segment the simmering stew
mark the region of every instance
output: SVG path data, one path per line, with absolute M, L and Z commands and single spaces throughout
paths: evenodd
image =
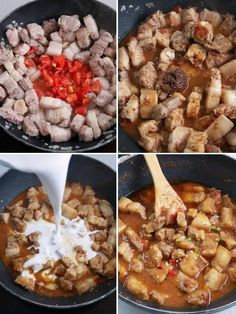
M 119 89 L 120 121 L 121 127 L 147 151 L 157 152 L 161 151 L 176 152 L 206 152 L 235 151 L 236 143 L 236 130 L 234 126 L 236 115 L 235 107 L 236 65 L 235 53 L 236 37 L 236 22 L 234 16 L 230 14 L 224 14 L 206 9 L 200 11 L 195 8 L 182 9 L 178 7 L 168 13 L 156 12 L 150 16 L 133 32 L 127 35 L 121 43 L 119 50 Z
M 223 195 L 219 190 L 188 182 L 172 185 L 187 207 L 186 212 L 177 211 L 173 216 L 174 224 L 166 225 L 165 213 L 155 219 L 153 209 L 155 196 L 153 187 L 146 188 L 136 193 L 130 198 L 122 197 L 119 201 L 119 279 L 130 292 L 142 299 L 172 307 L 207 306 L 213 301 L 225 295 L 236 288 L 236 218 L 235 213 L 236 203 L 227 195 Z

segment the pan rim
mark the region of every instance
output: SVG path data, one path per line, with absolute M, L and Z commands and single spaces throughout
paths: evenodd
M 18 136 L 11 132 L 10 128 L 8 129 L 1 123 L 0 122 L 0 126 L 5 133 L 17 141 L 23 144 L 32 148 L 37 149 L 40 151 L 59 153 L 68 153 L 85 152 L 89 152 L 103 147 L 116 140 L 117 136 L 117 118 L 115 118 L 116 120 L 116 124 L 110 129 L 108 130 L 113 131 L 112 137 L 105 140 L 101 143 L 98 143 L 94 146 L 88 147 L 88 148 L 65 150 L 61 149 L 61 147 L 58 149 L 54 149 L 46 147 L 36 145 L 29 142 L 23 138 Z M 18 6 L 10 12 L 0 20 L 0 25 L 8 18 L 19 10 L 36 3 L 38 3 L 42 0 L 32 0 L 24 4 Z M 116 20 L 117 18 L 117 13 L 115 9 L 111 7 L 106 4 L 101 2 L 98 0 L 90 0 L 90 2 L 99 3 L 100 7 L 106 8 L 112 11 L 116 14 Z M 67 142 L 56 143 L 56 147 L 61 145 L 59 144 L 63 143 Z M 0 119 L 5 122 L 6 120 L 2 118 Z M 25 134 L 23 132 L 22 136 L 27 134 Z M 45 137 L 39 136 L 43 139 Z M 78 140 L 78 146 L 80 142 Z
M 38 306 L 42 308 L 61 309 L 65 309 L 79 308 L 90 305 L 104 299 L 115 292 L 116 292 L 116 286 L 107 292 L 99 296 L 94 299 L 78 304 L 73 303 L 69 305 L 68 305 L 46 304 L 39 301 L 35 301 L 30 299 L 30 295 L 29 297 L 21 295 L 14 291 L 6 285 L 0 281 L 0 286 L 6 291 L 12 295 L 28 303 L 30 303 Z M 116 177 L 116 172 L 111 166 L 107 164 L 103 161 L 96 159 L 91 156 L 87 156 L 83 154 L 73 154 L 71 155 L 78 156 L 84 158 L 101 165 L 102 164 L 103 166 L 108 168 Z M 1 174 L 0 173 L 0 178 L 1 178 L 6 174 L 12 170 L 15 170 L 13 169 L 9 169 Z M 52 297 L 52 299 L 56 300 L 58 298 L 56 297 Z M 113 211 L 116 212 L 116 206 Z M 74 296 L 79 298 L 81 296 Z

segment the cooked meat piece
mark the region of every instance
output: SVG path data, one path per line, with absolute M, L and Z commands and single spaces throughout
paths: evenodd
M 165 258 L 169 258 L 170 257 L 172 253 L 174 248 L 173 245 L 165 243 L 166 242 L 159 242 L 159 247 L 162 253 Z
M 49 131 L 49 132 L 51 139 L 52 142 L 65 142 L 71 139 L 72 134 L 70 129 L 63 128 L 53 125 L 51 125 Z
M 6 61 L 11 61 L 15 58 L 14 57 L 12 50 L 4 48 L 5 47 L 1 47 L 0 50 L 0 60 L 1 62 Z
M 109 104 L 104 107 L 103 108 L 104 113 L 105 113 L 110 116 L 114 118 L 116 117 L 116 99 L 114 99 L 111 104 Z
M 0 102 L 2 102 L 7 96 L 5 89 L 1 86 L 0 87 Z
M 189 48 L 186 54 L 186 58 L 188 58 L 191 63 L 195 66 L 197 67 L 201 67 L 206 58 L 206 49 L 201 46 L 201 45 L 194 43 Z
M 25 91 L 26 91 L 30 89 L 32 89 L 33 86 L 31 80 L 27 77 L 24 78 L 18 82 L 21 88 Z
M 144 248 L 144 245 L 143 245 L 141 237 L 130 227 L 127 227 L 124 231 L 124 233 L 128 238 L 132 244 L 136 247 L 138 251 L 142 252 Z
M 6 36 L 11 46 L 14 47 L 18 46 L 20 42 L 20 39 L 18 31 L 16 28 L 11 28 L 6 31 Z
M 36 80 L 41 76 L 41 72 L 35 68 L 29 68 L 26 73 L 28 77 L 29 77 L 32 82 Z
M 233 122 L 230 120 L 224 115 L 220 115 L 208 128 L 206 131 L 208 135 L 208 139 L 214 141 L 216 141 L 220 139 L 226 135 L 228 133 L 229 133 L 234 126 Z
M 226 232 L 222 231 L 220 233 L 220 237 L 221 241 L 224 241 L 225 242 L 228 249 L 231 250 L 236 247 L 236 240 L 234 239 L 229 235 Z
M 139 273 L 143 273 L 142 272 L 144 269 L 144 265 L 142 261 L 137 258 L 133 258 L 131 261 L 131 265 L 130 266 L 132 271 Z
M 231 53 L 225 53 L 227 54 L 218 53 L 214 51 L 208 51 L 206 61 L 205 59 L 205 63 L 207 67 L 207 68 L 218 67 L 219 67 L 228 61 L 230 61 L 235 56 Z
M 57 31 L 58 29 L 58 24 L 56 20 L 54 19 L 51 19 L 43 21 L 42 26 L 42 27 L 44 31 L 44 35 L 47 37 L 52 33 Z
M 148 250 L 148 251 L 145 252 L 145 256 L 146 262 L 148 266 L 148 267 L 152 268 L 153 267 L 155 268 L 160 265 L 163 258 L 163 255 L 160 249 L 159 248 L 158 244 L 152 244 Z
M 98 120 L 96 114 L 94 110 L 90 110 L 90 112 L 89 110 L 86 116 L 86 124 L 90 127 L 92 128 L 93 132 L 93 137 L 96 139 L 100 137 L 102 133 L 98 123 Z
M 120 71 L 125 71 L 130 69 L 130 61 L 128 52 L 126 48 L 124 47 L 120 47 L 122 48 L 119 48 L 118 52 L 119 56 L 118 61 L 118 67 Z
M 222 104 L 218 106 L 214 109 L 214 114 L 217 116 L 223 115 L 230 118 L 231 119 L 235 119 L 236 117 L 236 107 L 233 105 L 226 104 Z
M 223 20 L 221 24 L 219 29 L 222 34 L 226 36 L 229 36 L 236 27 L 236 22 L 234 16 L 228 13 L 227 14 L 223 16 Z
M 112 101 L 114 97 L 112 93 L 111 93 L 107 90 L 101 90 L 100 92 L 94 100 L 94 101 L 98 107 L 103 107 Z
M 68 59 L 73 62 L 76 57 L 79 52 L 80 54 L 80 49 L 77 44 L 76 42 L 72 42 L 68 47 L 64 49 L 63 53 L 66 57 Z
M 18 275 L 16 279 L 15 278 L 15 282 L 22 286 L 26 289 L 30 291 L 34 291 L 36 281 L 36 277 L 35 279 L 34 275 L 30 274 L 28 275 L 27 276 L 27 277 L 22 276 L 24 275 Z
M 89 127 L 85 125 L 83 125 L 79 130 L 78 134 L 79 136 L 80 141 L 89 142 L 93 140 L 93 132 L 92 128 Z
M 78 132 L 83 125 L 85 124 L 86 118 L 84 116 L 77 114 L 76 114 L 72 120 L 70 126 L 71 130 L 76 133 L 78 133 Z
M 211 43 L 213 39 L 214 36 L 212 24 L 206 21 L 200 21 L 195 24 L 193 31 L 193 37 L 196 42 L 200 44 L 202 44 Z
M 65 106 L 65 102 L 58 98 L 49 97 L 45 96 L 43 96 L 40 101 L 40 103 L 39 103 L 41 108 L 44 109 L 56 109 L 61 108 Z
M 119 199 L 118 206 L 120 211 L 126 213 L 132 213 L 132 214 L 136 213 L 140 215 L 142 219 L 146 219 L 146 209 L 142 204 L 138 202 L 134 202 L 128 198 L 127 197 L 123 197 Z
M 193 88 L 193 90 L 189 96 L 187 108 L 186 115 L 189 118 L 194 118 L 196 119 L 199 113 L 200 109 L 200 105 L 203 95 L 203 90 L 201 87 L 197 87 L 197 86 Z
M 183 32 L 178 30 L 173 33 L 170 40 L 170 44 L 173 49 L 178 52 L 186 52 L 187 49 L 190 44 L 188 40 L 185 36 Z
M 145 24 L 146 24 L 154 31 L 159 28 L 165 27 L 166 25 L 165 15 L 160 11 L 159 10 L 157 11 L 151 15 L 146 19 Z
M 182 212 L 178 212 L 177 215 L 177 220 L 176 220 L 178 225 L 180 229 L 185 230 L 187 229 L 187 221 L 185 215 L 186 214 Z
M 186 300 L 189 304 L 196 305 L 206 306 L 209 305 L 210 301 L 210 294 L 209 290 L 205 290 L 199 289 L 189 294 L 186 298 Z
M 236 91 L 234 89 L 224 88 L 222 90 L 221 99 L 223 103 L 229 105 L 233 106 L 235 105 L 236 97 Z
M 211 74 L 210 81 L 206 89 L 207 96 L 206 97 L 206 107 L 207 113 L 212 112 L 219 104 L 222 91 L 221 76 L 220 71 L 216 68 L 212 68 L 210 74 Z
M 163 143 L 163 136 L 157 133 L 150 133 L 144 137 L 143 136 L 139 142 L 138 140 L 139 145 L 143 147 L 146 151 L 151 152 L 158 152 L 161 150 L 161 146 Z
M 230 146 L 235 147 L 236 145 L 236 128 L 234 127 L 225 137 L 225 138 L 227 142 Z
M 121 113 L 121 117 L 127 119 L 128 119 L 132 122 L 133 122 L 138 118 L 139 114 L 139 100 L 137 96 L 133 95 L 132 94 L 129 100 L 123 107 Z
M 28 111 L 28 109 L 26 105 L 24 100 L 22 99 L 18 100 L 17 99 L 14 103 L 13 107 L 15 112 L 16 112 L 23 115 Z
M 191 129 L 186 127 L 181 126 L 177 126 L 170 135 L 169 140 L 168 147 L 168 151 L 171 152 L 183 152 L 186 146 L 189 135 L 190 135 Z
M 178 262 L 185 256 L 185 252 L 181 249 L 174 249 L 171 256 L 172 258 L 173 259 L 177 261 Z
M 139 111 L 142 118 L 152 118 L 153 113 L 153 109 L 155 108 L 158 103 L 158 94 L 156 90 L 148 89 L 144 89 L 142 88 L 140 92 L 140 102 Z
M 21 41 L 27 44 L 30 42 L 30 37 L 28 32 L 26 28 L 18 27 L 18 33 L 20 37 Z
M 160 284 L 166 279 L 168 272 L 169 267 L 167 267 L 162 265 L 160 266 L 164 268 L 158 269 L 160 268 L 152 268 L 148 269 L 148 273 L 152 279 L 153 281 L 154 279 L 155 283 L 159 285 Z
M 179 265 L 180 265 L 180 268 L 184 273 L 192 278 L 197 278 L 202 270 L 209 265 L 208 264 L 208 263 L 202 256 L 190 251 L 186 255 L 181 261 Z
M 170 132 L 172 132 L 176 127 L 184 125 L 183 109 L 179 109 L 177 108 L 170 112 L 170 113 L 166 119 L 165 120 L 165 125 L 166 129 Z
M 149 293 L 151 297 L 154 301 L 160 303 L 158 304 L 163 305 L 165 303 L 165 299 L 169 297 L 168 294 L 160 293 L 159 291 L 155 290 L 151 290 Z
M 79 16 L 77 15 L 70 16 L 68 15 L 63 15 L 58 19 L 58 23 L 61 29 L 65 32 L 76 32 L 79 28 L 81 24 L 79 20 Z
M 220 53 L 225 53 L 229 52 L 232 48 L 233 47 L 232 44 L 228 38 L 227 38 L 223 35 L 219 33 L 220 34 L 216 34 L 213 41 L 209 44 L 205 44 L 205 47 L 208 49 L 213 50 Z
M 44 33 L 43 29 L 39 24 L 35 23 L 29 23 L 31 24 L 27 24 L 27 26 L 26 26 L 31 38 L 31 39 L 36 40 L 38 40 L 44 37 Z
M 138 127 L 139 132 L 142 138 L 143 137 L 144 137 L 150 133 L 154 133 L 158 131 L 159 130 L 157 122 L 154 120 L 147 120 L 149 121 L 145 121 L 141 123 Z
M 62 39 L 59 33 L 60 32 L 54 32 L 50 34 L 50 37 L 51 41 L 62 43 L 63 40 Z
M 159 58 L 158 68 L 164 72 L 165 71 L 166 71 L 174 59 L 175 57 L 175 51 L 170 48 L 164 48 L 161 52 Z
M 0 221 L 4 222 L 6 225 L 9 221 L 10 215 L 10 213 L 4 212 L 5 213 L 0 213 Z
M 101 130 L 104 131 L 109 129 L 113 126 L 115 122 L 113 118 L 109 115 L 103 113 L 99 113 L 98 117 L 97 115 L 98 124 Z
M 99 38 L 93 45 L 90 49 L 91 54 L 97 56 L 101 56 L 103 55 L 105 50 L 108 46 L 111 42 L 112 43 L 113 39 L 112 35 L 109 32 L 103 31 Z
M 143 298 L 141 299 L 147 300 L 149 296 L 148 289 L 148 288 L 142 280 L 137 279 L 135 275 L 130 275 L 125 282 L 125 286 L 130 292 L 136 294 L 134 295 L 138 295 Z
M 196 8 L 189 8 L 187 9 L 183 9 L 182 14 L 182 23 L 185 24 L 189 22 L 190 21 L 192 21 L 197 22 L 199 19 L 199 14 L 196 10 Z
M 114 77 L 116 72 L 115 66 L 112 60 L 108 57 L 105 57 L 99 60 L 100 65 L 104 68 L 105 72 L 105 75 L 107 79 L 108 79 L 111 83 Z
M 154 108 L 153 113 L 153 118 L 157 121 L 167 117 L 171 111 L 181 106 L 182 103 L 185 99 L 183 95 L 179 93 L 174 93 L 173 96 L 170 97 L 160 104 L 159 104 Z
M 51 41 L 50 40 L 49 45 L 47 49 L 47 54 L 50 56 L 58 56 L 62 54 L 62 44 L 58 42 Z
M 64 127 L 68 127 L 70 123 L 71 114 L 72 112 L 72 108 L 66 103 L 64 103 L 64 106 L 60 108 L 54 109 L 49 109 L 45 111 L 45 115 L 46 121 L 47 121 L 53 124 L 59 124 L 59 126 Z
M 179 271 L 176 278 L 177 285 L 179 289 L 186 293 L 191 293 L 197 289 L 198 287 L 198 282 L 195 280 L 184 274 L 183 272 Z
M 155 35 L 153 39 L 151 36 L 151 40 L 152 40 L 154 39 L 157 43 L 159 46 L 166 48 L 169 47 L 170 41 L 170 35 L 171 35 L 169 31 L 168 30 L 168 29 L 160 31 L 158 29 L 155 31 Z
M 14 50 L 14 53 L 18 55 L 22 56 L 26 55 L 29 51 L 30 50 L 30 46 L 25 43 L 21 43 L 23 44 L 19 44 Z
M 153 33 L 151 28 L 146 23 L 142 23 L 139 27 L 138 30 L 137 39 L 140 40 L 148 38 L 151 38 L 153 34 L 151 33 Z
M 101 275 L 103 272 L 103 264 L 102 259 L 100 255 L 97 255 L 89 261 L 91 269 L 97 273 L 97 274 Z
M 128 51 L 132 64 L 134 67 L 138 67 L 142 65 L 145 61 L 145 57 L 144 54 L 143 49 L 139 46 L 138 41 L 136 37 L 131 37 L 127 45 L 128 49 Z
M 219 69 L 221 73 L 223 79 L 224 78 L 226 80 L 232 76 L 235 75 L 236 71 L 236 59 L 234 59 L 230 61 L 221 66 Z
M 137 75 L 138 80 L 140 85 L 146 88 L 152 89 L 154 87 L 157 77 L 157 73 L 153 62 L 148 62 L 140 69 Z
M 15 111 L 10 108 L 5 108 L 7 107 L 3 108 L 4 107 L 0 108 L 0 116 L 6 120 L 12 123 L 16 124 L 20 124 L 24 120 L 24 116 L 20 114 L 15 112 Z
M 35 137 L 39 135 L 39 131 L 35 123 L 30 117 L 31 116 L 27 116 L 24 118 L 23 125 L 23 129 L 26 134 L 30 136 Z
M 148 224 L 143 224 L 142 227 L 145 231 L 147 233 L 152 233 L 156 231 L 157 230 L 161 229 L 164 225 L 166 221 L 165 217 L 161 216 L 159 217 L 154 220 L 147 223 Z
M 86 27 L 82 27 L 78 29 L 76 33 L 77 41 L 80 48 L 83 49 L 88 48 L 90 46 L 91 42 L 88 31 L 87 31 Z
M 129 84 L 127 82 L 123 81 L 122 82 L 118 82 L 118 101 L 120 105 L 124 105 L 128 99 L 131 95 L 131 90 L 130 92 Z
M 39 109 L 39 100 L 37 95 L 34 89 L 30 89 L 26 91 L 25 96 L 25 101 L 29 109 L 30 113 L 37 113 Z
M 99 38 L 98 28 L 95 20 L 92 15 L 88 14 L 90 15 L 88 15 L 83 18 L 85 26 L 86 26 L 87 30 L 91 37 L 91 38 L 95 40 Z
M 221 24 L 222 20 L 222 19 L 221 15 L 217 12 L 215 11 L 211 11 L 205 8 L 200 12 L 200 20 L 205 21 L 207 21 L 212 24 L 213 27 L 217 27 Z
M 183 151 L 186 152 L 205 152 L 205 146 L 207 143 L 207 133 L 205 132 L 195 131 L 193 130 L 188 138 L 185 150 Z
M 124 241 L 119 244 L 118 251 L 119 255 L 121 255 L 125 261 L 129 263 L 129 261 L 130 263 L 133 257 L 133 252 L 128 242 L 124 242 Z
M 105 71 L 103 67 L 102 67 L 100 63 L 101 60 L 102 59 L 97 56 L 95 56 L 89 59 L 89 65 L 91 69 L 96 76 L 105 76 Z
M 168 71 L 163 74 L 161 84 L 161 89 L 166 93 L 181 92 L 187 89 L 187 88 L 189 84 L 189 79 L 181 68 L 170 68 Z

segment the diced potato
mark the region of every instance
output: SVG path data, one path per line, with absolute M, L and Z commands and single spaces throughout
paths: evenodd
M 229 267 L 227 271 L 228 274 L 230 279 L 232 282 L 236 282 L 236 267 Z
M 216 251 L 215 257 L 213 258 L 212 262 L 212 266 L 216 269 L 220 271 L 226 267 L 227 267 L 230 261 L 232 256 L 230 251 L 224 247 L 220 245 L 219 245 Z
M 7 248 L 5 249 L 5 253 L 6 257 L 12 257 L 20 253 L 20 249 L 19 246 L 15 246 L 17 247 Z
M 132 293 L 141 297 L 142 299 L 147 300 L 149 296 L 148 289 L 148 288 L 141 280 L 137 279 L 134 275 L 130 275 L 125 282 L 125 285 L 128 290 Z
M 208 233 L 205 235 L 205 239 L 202 243 L 202 248 L 204 249 L 201 254 L 206 257 L 211 257 L 215 255 L 216 254 L 217 246 L 218 248 L 218 243 L 217 239 L 219 238 L 218 234 L 214 233 Z
M 224 137 L 227 133 L 229 133 L 232 128 L 234 127 L 234 123 L 224 115 L 221 115 L 210 125 L 206 131 L 208 135 L 208 140 L 215 141 L 219 140 Z
M 181 249 L 186 250 L 190 250 L 194 248 L 195 247 L 194 242 L 190 241 L 192 240 L 186 239 L 180 239 L 180 240 L 176 242 L 176 246 Z
M 181 212 L 178 212 L 177 215 L 177 223 L 180 228 L 181 229 L 186 230 L 187 226 L 187 219 L 186 221 L 185 213 Z
M 158 94 L 155 90 L 147 89 L 141 89 L 140 100 L 140 114 L 142 118 L 150 118 L 152 117 L 153 109 L 158 103 Z
M 64 203 L 62 203 L 62 215 L 67 218 L 73 220 L 71 219 L 75 219 L 78 215 L 78 214 L 77 210 L 68 205 Z
M 181 199 L 182 199 L 184 203 L 198 203 L 202 202 L 205 198 L 205 193 L 203 192 L 183 192 L 181 195 Z
M 165 299 L 168 298 L 168 294 L 160 293 L 159 291 L 155 290 L 151 290 L 150 293 L 150 295 L 152 299 L 153 300 L 161 305 L 163 305 L 165 303 Z
M 176 278 L 176 282 L 179 289 L 187 293 L 190 293 L 194 291 L 198 288 L 198 282 L 195 280 L 189 277 L 183 273 L 184 272 L 179 271 Z
M 10 213 L 0 213 L 0 221 L 4 222 L 6 225 L 8 222 L 10 217 Z
M 192 219 L 195 218 L 198 212 L 198 209 L 196 208 L 189 208 L 186 213 L 186 215 L 187 217 Z
M 151 267 L 156 267 L 160 265 L 162 261 L 163 255 L 158 245 L 159 244 L 154 244 L 150 246 L 149 250 L 145 252 L 145 256 L 148 266 L 148 267 L 153 268 Z
M 126 227 L 126 225 L 119 217 L 118 220 L 118 232 L 119 234 L 123 232 Z
M 200 273 L 208 264 L 208 263 L 202 256 L 190 251 L 186 255 L 181 261 L 179 265 L 180 265 L 180 269 L 187 275 L 193 278 L 197 278 Z
M 212 291 L 219 291 L 223 286 L 226 282 L 228 278 L 228 275 L 224 273 L 221 273 L 216 270 L 213 268 L 211 268 L 209 272 L 206 274 L 204 278 L 206 282 L 207 287 Z
M 198 241 L 203 241 L 205 238 L 205 231 L 201 229 L 196 228 L 192 226 L 189 226 L 188 229 L 188 236 L 191 236 L 192 237 Z
M 35 286 L 36 280 L 34 276 L 32 274 L 29 278 L 21 276 L 20 274 L 15 280 L 15 282 L 22 286 L 26 289 L 32 291 L 33 291 Z
M 80 295 L 84 293 L 93 289 L 97 284 L 97 277 L 92 277 L 94 278 L 88 278 L 81 280 L 76 281 L 74 282 L 74 286 L 77 290 L 78 294 Z
M 47 284 L 45 287 L 46 289 L 54 291 L 58 289 L 59 288 L 57 284 L 55 283 L 49 283 L 51 284 Z
M 143 243 L 141 238 L 131 227 L 127 227 L 124 231 L 124 234 L 128 237 L 130 241 L 139 251 L 143 251 Z
M 207 216 L 203 213 L 198 213 L 194 219 L 193 220 L 191 224 L 191 226 L 208 231 L 210 229 L 211 225 L 211 224 Z
M 202 211 L 206 213 L 213 213 L 215 210 L 215 200 L 213 198 L 209 197 L 208 197 L 200 203 L 198 207 L 200 211 Z
M 133 252 L 128 242 L 127 242 L 124 241 L 119 244 L 118 251 L 119 255 L 121 255 L 126 262 L 130 263 L 133 257 Z
M 156 268 L 152 268 L 148 270 L 149 275 L 152 277 L 155 282 L 159 284 L 163 282 L 166 278 L 168 273 L 169 268 L 170 270 L 170 265 L 168 264 L 166 265 L 164 264 L 162 269 Z
M 225 242 L 228 249 L 230 250 L 236 247 L 236 240 L 224 232 L 222 230 L 220 233 L 220 239 Z
M 130 213 L 136 213 L 140 215 L 142 217 L 140 218 L 146 219 L 146 209 L 142 204 L 138 202 L 134 202 L 128 198 L 126 197 L 122 197 L 119 199 L 118 206 L 118 207 L 121 212 Z
M 121 263 L 120 259 L 118 262 L 118 268 L 119 278 L 122 282 L 128 274 L 128 273 L 127 269 L 123 263 Z
M 221 221 L 220 225 L 223 227 L 233 229 L 235 229 L 235 217 L 234 212 L 232 208 L 224 207 L 221 210 Z

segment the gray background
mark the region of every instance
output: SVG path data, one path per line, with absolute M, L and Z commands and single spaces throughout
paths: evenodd
M 26 0 L 0 0 L 1 7 L 0 8 L 0 20 L 4 18 L 6 15 L 19 6 L 20 6 L 26 3 L 30 2 L 32 1 Z M 116 9 L 116 0 L 99 0 L 99 1 L 104 3 Z M 48 0 L 44 0 L 46 1 Z

